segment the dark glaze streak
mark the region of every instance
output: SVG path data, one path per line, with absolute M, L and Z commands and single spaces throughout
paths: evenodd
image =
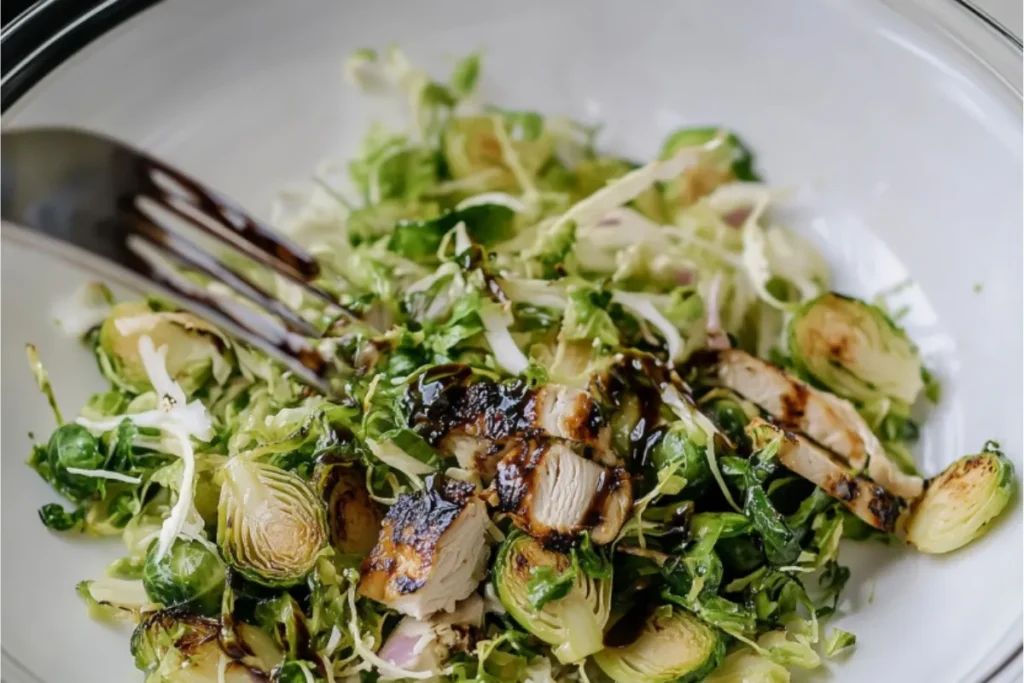
M 629 433 L 628 464 L 636 479 L 636 492 L 641 494 L 654 486 L 654 474 L 649 466 L 652 451 L 664 435 L 666 428 L 661 419 L 662 391 L 669 385 L 675 386 L 685 400 L 691 398 L 689 387 L 682 381 L 672 368 L 651 355 L 636 353 L 623 354 L 622 360 L 606 373 L 595 378 L 592 392 L 604 398 L 613 410 L 625 410 L 631 400 L 635 400 L 640 412 L 639 417 Z
M 874 518 L 876 527 L 889 533 L 894 532 L 900 517 L 906 507 L 906 501 L 886 491 L 879 486 L 875 486 L 870 492 L 871 496 L 869 501 L 868 508 Z
M 597 528 L 604 520 L 609 497 L 629 482 L 629 474 L 624 468 L 618 468 L 605 469 L 600 478 L 598 487 L 587 511 L 582 518 L 582 526 L 586 528 Z
M 829 493 L 841 501 L 848 503 L 852 502 L 857 499 L 860 492 L 858 482 L 853 478 L 845 475 L 830 485 Z
M 498 467 L 497 474 L 494 484 L 499 496 L 499 510 L 508 513 L 516 513 L 520 511 L 532 490 L 535 471 L 547 450 L 549 445 L 543 440 L 537 439 L 524 440 L 514 446 Z
M 477 436 L 495 441 L 532 429 L 536 419 L 536 395 L 523 382 L 497 383 L 485 381 L 471 382 L 472 372 L 467 366 L 446 365 L 436 367 L 421 376 L 415 385 L 411 386 L 403 398 L 403 407 L 407 413 L 410 425 L 433 446 L 437 446 L 445 435 L 458 428 L 475 425 L 478 430 Z

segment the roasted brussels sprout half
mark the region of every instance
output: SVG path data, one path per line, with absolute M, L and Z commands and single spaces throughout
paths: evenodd
M 725 652 L 725 641 L 718 631 L 682 608 L 667 605 L 653 608 L 638 605 L 612 627 L 605 639 L 606 647 L 594 655 L 594 661 L 612 679 L 620 683 L 660 683 L 701 681 L 721 663 Z
M 791 319 L 788 329 L 788 346 L 794 362 L 802 372 L 838 395 L 859 402 L 882 398 L 894 399 L 906 404 L 913 403 L 923 388 L 922 367 L 916 348 L 903 331 L 879 308 L 856 299 L 832 293 L 827 293 L 804 304 Z
M 484 116 L 454 118 L 444 133 L 443 148 L 449 171 L 455 179 L 478 178 L 472 187 L 473 192 L 481 192 L 489 190 L 515 190 L 518 186 L 517 179 L 507 164 L 495 127 L 500 118 Z M 510 143 L 524 172 L 531 177 L 535 176 L 550 158 L 553 152 L 552 139 L 541 129 L 531 140 L 525 135 L 517 139 L 510 135 Z
M 190 394 L 207 382 L 212 375 L 220 380 L 228 375 L 231 369 L 221 352 L 222 338 L 219 331 L 195 316 L 181 312 L 155 312 L 142 302 L 127 302 L 116 305 L 100 329 L 97 351 L 101 366 L 109 378 L 123 389 L 136 393 L 144 393 L 152 388 L 139 354 L 139 338 L 147 335 L 153 340 L 154 348 L 167 347 L 166 365 L 169 376 L 181 385 L 186 394 Z
M 988 444 L 982 453 L 961 458 L 929 482 L 923 496 L 915 505 L 906 526 L 906 537 L 909 542 L 923 552 L 937 554 L 950 552 L 966 545 L 983 534 L 988 524 L 1000 514 L 1011 498 L 1014 484 L 1014 469 L 1012 464 L 994 445 Z
M 323 504 L 306 483 L 295 474 L 270 465 L 233 457 L 224 468 L 224 482 L 218 507 L 218 525 L 217 540 L 226 562 L 248 579 L 270 587 L 287 587 L 300 582 L 313 568 L 321 551 L 327 543 L 328 533 Z
M 320 463 L 314 473 L 313 479 L 326 505 L 332 546 L 341 553 L 367 556 L 376 544 L 382 520 L 380 508 L 370 497 L 366 487 L 366 473 L 359 465 L 345 463 Z
M 138 669 L 146 673 L 148 681 L 163 683 L 210 683 L 217 680 L 226 683 L 265 683 L 270 672 L 281 661 L 281 654 L 267 635 L 257 628 L 244 625 L 244 638 L 237 643 L 238 651 L 226 652 L 218 640 L 221 630 L 220 622 L 176 609 L 153 612 L 138 624 L 131 638 L 131 651 Z M 226 660 L 223 679 L 218 677 L 222 659 Z
M 167 608 L 180 607 L 205 616 L 213 616 L 219 612 L 225 584 L 225 566 L 214 548 L 209 547 L 200 540 L 178 537 L 162 558 L 156 560 L 157 541 L 153 542 L 147 551 L 142 579 L 148 597 Z
M 538 541 L 522 533 L 514 533 L 507 538 L 499 549 L 493 572 L 493 578 L 498 597 L 514 620 L 526 630 L 552 646 L 555 656 L 564 663 L 579 661 L 602 648 L 603 629 L 608 620 L 611 603 L 612 579 L 595 579 L 580 571 L 574 571 L 570 556 L 545 550 Z M 537 609 L 530 596 L 537 591 L 537 579 L 545 574 L 555 577 L 566 576 L 570 578 Z

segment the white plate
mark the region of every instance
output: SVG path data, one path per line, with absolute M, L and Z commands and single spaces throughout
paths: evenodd
M 457 55 L 482 47 L 486 52 L 482 92 L 492 103 L 605 121 L 604 146 L 639 159 L 649 158 L 668 131 L 686 124 L 725 123 L 740 131 L 757 150 L 759 167 L 773 182 L 799 188 L 790 221 L 820 244 L 836 268 L 839 289 L 867 297 L 910 276 L 916 284 L 901 297 L 912 308 L 906 324 L 943 382 L 943 400 L 923 429 L 918 455 L 926 474 L 996 438 L 1020 467 L 1022 402 L 1021 147 L 1020 99 L 970 55 L 877 2 L 663 2 L 371 3 L 178 0 L 149 9 L 82 51 L 35 87 L 4 118 L 4 127 L 67 123 L 103 131 L 153 151 L 263 213 L 281 185 L 305 179 L 318 162 L 352 153 L 374 111 L 341 81 L 341 62 L 354 48 L 399 42 L 413 58 L 445 73 Z M 56 497 L 21 461 L 29 453 L 29 431 L 43 439 L 54 426 L 24 364 L 24 342 L 37 342 L 66 412 L 74 412 L 102 383 L 90 355 L 53 328 L 52 307 L 89 276 L 39 254 L 3 244 L 3 414 L 2 541 L 4 675 L 11 683 L 34 680 L 14 669 L 16 664 L 48 683 L 140 680 L 128 654 L 127 635 L 90 622 L 73 591 L 76 580 L 99 575 L 118 547 L 48 534 L 36 520 L 35 509 Z M 883 547 L 849 546 L 843 552 L 855 575 L 840 624 L 859 635 L 855 657 L 830 666 L 836 681 L 975 682 L 1019 646 L 1021 629 L 1022 519 L 1017 505 L 985 539 L 953 557 L 935 558 Z

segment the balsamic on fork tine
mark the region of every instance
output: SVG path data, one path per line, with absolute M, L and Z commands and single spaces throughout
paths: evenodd
M 319 336 L 316 328 L 285 304 L 205 250 L 181 231 L 163 212 L 183 221 L 249 260 L 255 268 L 264 268 L 301 287 L 302 291 L 348 313 L 333 296 L 312 284 L 320 272 L 314 257 L 245 213 L 238 205 L 164 163 L 106 137 L 72 129 L 53 128 L 3 131 L 1 211 L 7 237 L 45 247 L 135 288 L 155 290 L 285 364 L 299 378 L 326 394 L 331 392 L 330 374 L 332 367 L 307 337 Z M 182 273 L 181 265 L 220 282 L 246 303 L 196 284 Z

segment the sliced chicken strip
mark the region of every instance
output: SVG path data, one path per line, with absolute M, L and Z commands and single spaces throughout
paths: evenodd
M 589 530 L 593 543 L 601 544 L 613 541 L 629 513 L 632 503 L 632 488 L 628 473 L 621 468 L 605 467 L 578 455 L 562 443 L 545 439 L 522 440 L 511 448 L 499 464 L 495 485 L 501 510 L 510 514 L 517 525 L 552 548 L 564 548 L 572 545 L 582 532 Z
M 757 417 L 747 428 L 755 443 L 755 447 L 761 447 L 774 438 L 781 438 L 778 454 L 779 462 L 788 469 L 811 482 L 839 501 L 855 515 L 874 528 L 891 533 L 899 532 L 903 514 L 909 507 L 908 500 L 887 491 L 876 483 L 849 473 L 845 463 L 831 453 L 802 435 L 786 431 Z
M 589 447 L 594 459 L 609 465 L 616 462 L 610 447 L 610 429 L 604 422 L 599 405 L 586 391 L 553 384 L 531 390 L 522 384 L 508 384 L 485 381 L 471 381 L 472 377 L 457 371 L 448 375 L 439 379 L 424 378 L 408 392 L 405 402 L 411 426 L 445 455 L 456 457 L 463 468 L 477 471 L 485 482 L 493 478 L 496 466 L 507 442 L 526 434 L 539 434 L 574 442 Z
M 826 392 L 817 390 L 773 365 L 740 350 L 730 349 L 718 352 L 716 368 L 718 382 L 753 402 L 781 423 L 800 431 L 821 445 L 841 456 L 854 470 L 863 470 L 866 465 L 868 475 L 879 485 L 891 493 L 910 499 L 919 497 L 923 490 L 923 479 L 905 474 L 890 460 L 881 443 L 851 404 Z
M 451 611 L 457 603 L 474 592 L 484 573 L 488 549 L 486 541 L 488 521 L 486 506 L 477 495 L 472 484 L 431 474 L 425 481 L 425 489 L 414 494 L 402 494 L 385 516 L 376 546 L 362 564 L 359 593 L 419 620 L 441 610 Z

